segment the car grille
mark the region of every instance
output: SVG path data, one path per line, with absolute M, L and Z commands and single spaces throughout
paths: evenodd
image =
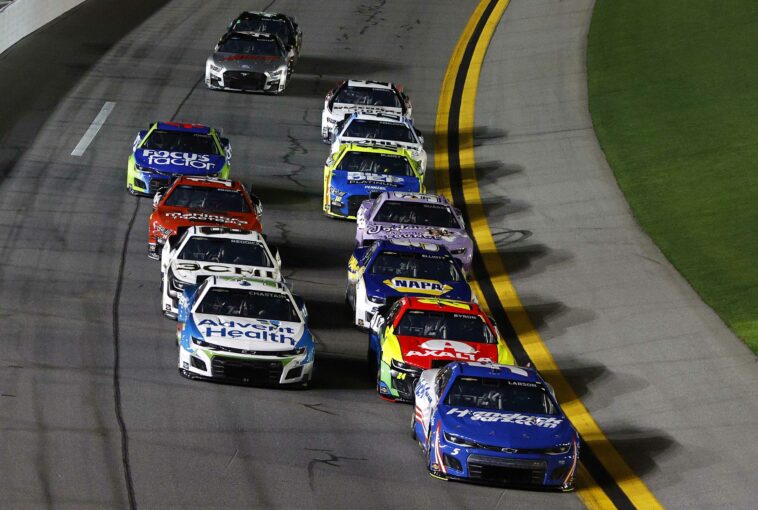
M 278 361 L 258 360 L 239 359 L 217 356 L 212 359 L 211 370 L 214 377 L 247 384 L 278 384 L 280 380 L 283 370 L 282 363 Z
M 224 73 L 224 83 L 226 87 L 245 90 L 263 90 L 266 83 L 266 74 L 254 72 L 228 71 Z
M 543 485 L 546 469 L 546 462 L 538 460 L 531 460 L 511 459 L 472 454 L 468 458 L 468 466 L 470 478 L 487 482 L 515 485 Z
M 369 198 L 367 195 L 353 195 L 348 198 L 348 216 L 356 216 L 358 210 L 360 206 L 363 201 Z

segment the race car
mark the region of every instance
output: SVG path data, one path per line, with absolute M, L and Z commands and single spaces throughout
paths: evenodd
M 329 142 L 330 134 L 335 128 L 337 123 L 354 112 L 360 112 L 376 114 L 385 113 L 400 115 L 410 118 L 412 117 L 412 107 L 410 99 L 405 94 L 402 87 L 391 83 L 374 81 L 358 80 L 347 80 L 339 83 L 336 87 L 327 93 L 322 114 L 321 133 L 322 138 L 325 143 Z
M 214 53 L 206 60 L 205 83 L 208 88 L 252 92 L 264 92 L 279 94 L 284 91 L 291 73 L 291 62 L 287 51 L 279 38 L 275 35 L 238 32 L 229 32 L 222 36 L 215 48 Z
M 424 192 L 423 178 L 418 162 L 415 161 L 408 150 L 402 148 L 378 147 L 360 144 L 346 144 L 341 146 L 337 152 L 330 155 L 326 161 L 324 169 L 323 206 L 324 214 L 330 217 L 354 219 L 361 203 L 368 198 L 371 193 L 389 190 L 416 192 Z
M 423 137 L 419 131 L 415 129 L 411 120 L 401 115 L 354 113 L 339 122 L 331 136 L 332 144 L 332 152 L 336 152 L 343 143 L 365 143 L 380 146 L 397 146 L 409 149 L 413 158 L 419 162 L 421 172 L 424 176 L 427 165 L 427 154 L 423 147 Z
M 220 227 L 192 226 L 180 236 L 172 236 L 163 246 L 161 255 L 162 291 L 162 311 L 168 318 L 176 318 L 178 311 L 178 300 L 184 289 L 200 283 L 209 276 L 234 276 L 263 278 L 283 282 L 279 255 L 273 256 L 261 234 L 251 231 Z
M 221 137 L 219 130 L 199 124 L 189 124 L 169 122 L 157 122 L 150 125 L 148 129 L 139 132 L 133 144 L 133 149 L 128 161 L 126 183 L 127 191 L 133 195 L 152 196 L 159 188 L 169 186 L 174 178 L 181 175 L 196 176 L 210 176 L 227 179 L 230 173 L 231 147 L 229 140 Z
M 388 191 L 379 194 L 374 198 L 362 202 L 356 214 L 357 219 L 356 242 L 358 246 L 365 246 L 376 240 L 411 239 L 426 243 L 444 245 L 462 264 L 467 274 L 471 268 L 473 253 L 473 242 L 466 230 L 464 221 L 460 212 L 449 203 L 446 198 L 440 195 Z
M 409 402 L 413 401 L 414 385 L 424 369 L 439 368 L 452 361 L 473 361 L 514 364 L 514 358 L 492 320 L 474 303 L 433 297 L 403 297 L 397 301 L 386 311 L 375 314 L 370 324 L 368 355 L 370 370 L 376 370 L 377 390 L 380 396 L 386 400 Z
M 453 362 L 440 369 L 425 370 L 421 375 L 415 389 L 415 404 L 411 424 L 411 436 L 418 441 L 426 454 L 427 469 L 435 478 L 465 480 L 501 485 L 554 488 L 569 491 L 573 489 L 579 454 L 579 436 L 557 403 L 551 387 L 533 369 L 484 363 Z
M 299 57 L 301 51 L 302 41 L 302 32 L 298 27 L 296 20 L 292 17 L 279 13 L 244 11 L 228 25 L 228 32 L 257 33 L 275 35 L 281 40 L 287 52 L 288 61 L 291 68 Z
M 195 225 L 221 226 L 262 232 L 260 220 L 262 206 L 260 200 L 254 195 L 248 193 L 244 185 L 237 181 L 208 178 L 179 177 L 168 190 L 160 189 L 153 198 L 153 211 L 149 218 L 148 247 L 148 254 L 150 258 L 158 259 L 161 247 L 170 237 L 182 233 L 186 228 Z
M 457 260 L 451 256 L 444 246 L 403 240 L 374 242 L 370 247 L 362 246 L 356 247 L 348 263 L 348 281 L 346 293 L 346 300 L 353 313 L 354 323 L 361 328 L 367 327 L 380 307 L 390 304 L 404 295 L 431 296 L 472 302 L 475 298 Z
M 247 384 L 270 385 L 282 384 L 307 386 L 313 372 L 315 341 L 307 326 L 307 311 L 301 298 L 293 296 L 284 284 L 270 280 L 250 278 L 213 276 L 205 280 L 200 286 L 184 290 L 179 303 L 177 338 L 179 345 L 178 365 L 180 374 L 190 379 L 214 379 Z

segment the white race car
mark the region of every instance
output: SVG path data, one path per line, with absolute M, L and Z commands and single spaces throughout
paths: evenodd
M 183 291 L 179 304 L 177 340 L 179 345 L 178 369 L 182 376 L 192 379 L 215 379 L 246 384 L 275 385 L 281 384 L 306 386 L 310 380 L 313 370 L 315 351 L 315 339 L 307 325 L 307 311 L 302 298 L 292 295 L 288 288 L 280 282 L 255 278 L 211 276 L 200 285 Z
M 381 113 L 400 115 L 410 118 L 412 117 L 412 107 L 410 99 L 404 94 L 401 87 L 391 83 L 361 80 L 348 80 L 341 83 L 326 95 L 324 107 L 322 114 L 321 134 L 324 142 L 329 143 L 330 134 L 335 128 L 337 123 L 354 112 L 360 112 L 376 114 Z
M 185 288 L 198 285 L 209 276 L 252 277 L 283 281 L 281 273 L 281 263 L 278 252 L 274 257 L 260 233 L 252 231 L 232 229 L 224 227 L 194 226 L 185 231 L 183 235 L 172 237 L 163 247 L 161 254 L 162 287 L 162 311 L 167 317 L 176 318 L 178 310 L 178 301 Z
M 338 122 L 335 131 L 331 134 L 332 144 L 331 153 L 337 152 L 341 144 L 356 143 L 370 144 L 380 146 L 399 146 L 409 150 L 414 160 L 419 162 L 422 175 L 425 173 L 427 165 L 427 154 L 423 147 L 424 139 L 420 132 L 414 128 L 412 120 L 400 115 L 384 114 L 353 113 L 342 121 Z

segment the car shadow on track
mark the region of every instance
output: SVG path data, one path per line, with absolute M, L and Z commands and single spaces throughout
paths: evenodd
M 375 378 L 369 371 L 366 357 L 356 358 L 316 351 L 316 368 L 311 384 L 313 389 L 371 390 L 375 388 Z
M 657 429 L 642 429 L 630 426 L 621 428 L 605 428 L 604 432 L 606 437 L 617 450 L 632 470 L 638 476 L 643 476 L 659 469 L 656 459 L 665 456 L 675 455 L 677 451 L 681 449 L 681 445 L 671 436 Z M 591 448 L 596 441 L 601 448 L 602 440 L 583 438 Z
M 367 79 L 367 75 L 374 76 L 391 70 L 393 74 L 404 67 L 395 61 L 391 62 L 386 60 L 368 59 L 339 58 L 320 56 L 302 55 L 296 63 L 293 75 L 309 75 L 328 76 L 331 81 L 350 79 Z M 328 91 L 324 90 L 324 95 Z

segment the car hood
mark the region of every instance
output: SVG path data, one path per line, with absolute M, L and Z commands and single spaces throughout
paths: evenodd
M 191 260 L 179 259 L 175 259 L 170 263 L 171 270 L 175 277 L 186 283 L 195 284 L 204 279 L 210 276 L 226 276 L 248 278 L 265 278 L 280 281 L 282 277 L 275 268 L 231 264 L 212 262 L 202 262 Z
M 281 56 L 270 56 L 241 54 L 225 53 L 219 52 L 213 54 L 213 60 L 216 66 L 222 67 L 227 70 L 238 71 L 262 72 L 273 71 L 286 64 L 286 59 Z
M 222 155 L 210 155 L 147 149 L 137 149 L 134 154 L 135 162 L 139 166 L 163 173 L 175 175 L 204 175 L 215 174 L 221 171 L 226 163 L 226 158 Z
M 297 346 L 304 337 L 305 325 L 301 323 L 278 321 L 194 313 L 193 317 L 194 325 L 204 341 L 212 344 L 236 349 L 256 351 L 274 351 L 289 350 Z
M 450 250 L 462 248 L 467 248 L 471 243 L 470 239 L 465 231 L 461 229 L 453 229 L 416 225 L 367 222 L 363 234 L 364 239 L 384 240 L 403 239 L 422 239 L 427 242 L 434 244 L 443 244 Z
M 576 436 L 569 421 L 563 415 L 536 415 L 498 410 L 440 405 L 438 411 L 444 431 L 486 445 L 505 448 L 526 449 L 543 449 L 572 442 Z
M 427 338 L 401 335 L 397 335 L 404 361 L 425 369 L 433 368 L 432 361 L 440 360 L 447 361 L 476 361 L 497 363 L 498 359 L 498 345 L 481 343 Z
M 382 191 L 386 190 L 399 191 L 417 191 L 420 187 L 420 182 L 418 178 L 414 177 L 397 176 L 359 172 L 354 172 L 337 169 L 332 171 L 330 186 L 352 194 L 368 194 L 372 191 Z
M 364 282 L 369 295 L 389 297 L 397 297 L 405 295 L 432 296 L 467 301 L 471 301 L 471 289 L 467 282 L 461 281 L 456 282 L 417 278 L 364 273 Z
M 398 107 L 390 107 L 371 105 L 359 105 L 339 103 L 335 103 L 332 107 L 331 111 L 332 117 L 343 118 L 353 113 L 358 112 L 372 114 L 378 114 L 387 113 L 391 114 L 402 115 L 402 108 Z
M 174 227 L 196 225 L 200 226 L 207 225 L 232 227 L 260 231 L 260 225 L 254 213 L 250 212 L 246 213 L 241 213 L 218 211 L 210 211 L 202 209 L 190 209 L 182 207 L 168 207 L 164 206 L 157 211 L 155 215 L 161 224 L 167 227 Z

